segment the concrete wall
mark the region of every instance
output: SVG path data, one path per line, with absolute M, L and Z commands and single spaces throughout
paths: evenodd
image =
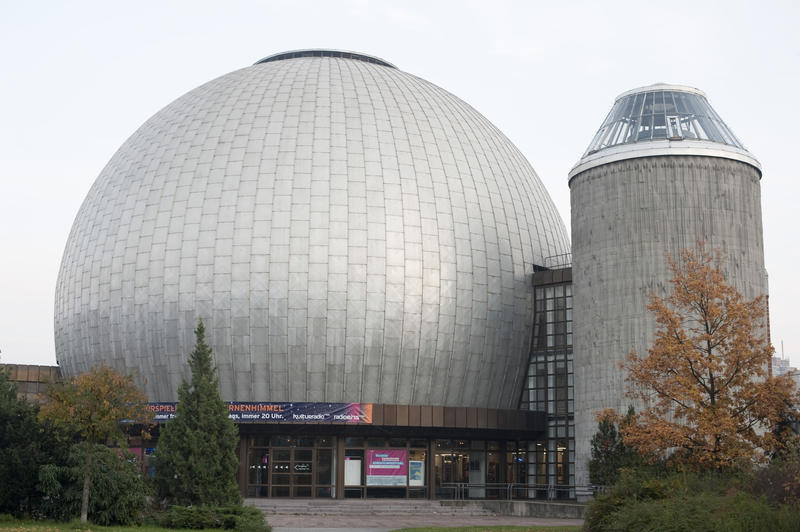
M 488 500 L 474 501 L 450 501 L 442 500 L 438 502 L 443 506 L 476 506 L 493 512 L 502 516 L 531 517 L 559 519 L 584 519 L 587 505 L 571 502 L 508 500 L 492 501 Z
M 764 267 L 759 174 L 751 165 L 727 159 L 695 156 L 662 156 L 626 160 L 596 167 L 575 176 L 571 182 L 574 318 L 574 366 L 576 445 L 576 481 L 578 485 L 588 484 L 587 462 L 590 456 L 590 439 L 598 427 L 593 414 L 607 406 L 624 412 L 631 402 L 624 397 L 625 383 L 619 364 L 632 349 L 644 354 L 654 339 L 655 321 L 646 309 L 649 294 L 665 295 L 670 288 L 666 254 L 678 255 L 681 250 L 695 247 L 698 239 L 705 241 L 706 247 L 720 248 L 728 255 L 724 268 L 728 280 L 749 299 L 767 292 Z

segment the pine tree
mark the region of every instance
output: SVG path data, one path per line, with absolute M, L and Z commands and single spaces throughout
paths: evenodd
M 631 421 L 635 413 L 634 408 L 630 407 L 625 418 L 620 419 L 613 410 L 604 410 L 598 413 L 596 417 L 598 421 L 598 430 L 591 440 L 591 459 L 589 463 L 589 470 L 590 482 L 595 485 L 601 485 L 610 486 L 615 484 L 619 478 L 619 470 L 624 467 L 635 467 L 641 465 L 641 460 L 631 447 L 625 445 L 617 425 L 622 428 Z
M 178 391 L 178 405 L 175 416 L 163 426 L 156 449 L 156 480 L 160 495 L 175 504 L 216 506 L 241 503 L 241 499 L 235 478 L 238 462 L 236 451 L 239 430 L 228 416 L 228 408 L 220 397 L 216 369 L 213 365 L 211 348 L 206 344 L 204 326 L 201 320 L 195 330 L 196 346 L 190 356 L 191 382 L 182 381 Z

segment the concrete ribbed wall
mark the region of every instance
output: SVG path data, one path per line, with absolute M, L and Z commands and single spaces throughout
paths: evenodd
M 766 293 L 763 251 L 759 174 L 752 166 L 728 159 L 693 156 L 663 156 L 631 159 L 595 167 L 575 176 L 570 182 L 571 194 L 574 309 L 574 360 L 576 447 L 576 482 L 587 485 L 591 437 L 596 431 L 595 412 L 608 406 L 624 412 L 630 402 L 624 397 L 625 383 L 619 364 L 632 348 L 643 354 L 654 340 L 655 322 L 646 309 L 649 294 L 665 295 L 670 287 L 666 254 L 677 256 L 682 249 L 694 248 L 698 238 L 728 254 L 725 268 L 728 279 L 749 299 Z

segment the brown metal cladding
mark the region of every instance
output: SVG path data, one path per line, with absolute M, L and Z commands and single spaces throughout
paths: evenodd
M 470 428 L 478 428 L 478 419 L 477 408 L 466 408 L 466 426 Z
M 489 409 L 487 413 L 487 428 L 494 429 L 498 428 L 498 411 L 495 409 Z
M 444 411 L 442 406 L 433 406 L 433 421 L 432 426 L 440 427 L 444 426 Z
M 456 427 L 456 407 L 444 407 L 444 427 Z
M 392 426 L 397 424 L 397 405 L 384 405 L 384 425 L 388 425 Z
M 396 422 L 397 426 L 409 426 L 409 407 L 406 405 L 397 405 L 397 417 Z
M 379 404 L 373 404 L 373 408 L 372 415 L 374 425 L 384 425 L 383 406 L 385 405 Z
M 408 407 L 409 409 L 409 426 L 422 426 L 421 407 L 412 405 Z
M 421 414 L 421 425 L 425 427 L 429 427 L 433 426 L 433 406 L 420 406 Z

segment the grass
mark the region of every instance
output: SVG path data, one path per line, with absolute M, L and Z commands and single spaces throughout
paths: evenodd
M 65 522 L 26 520 L 20 520 L 5 516 L 0 516 L 0 530 L 4 532 L 26 532 L 30 531 L 39 532 L 168 532 L 175 532 L 175 529 L 168 529 L 152 525 L 136 526 L 111 526 L 107 527 L 91 524 L 92 523 L 83 524 L 78 521 Z M 203 529 L 207 532 L 217 532 L 223 529 Z M 204 532 L 202 531 L 192 531 L 195 532 Z
M 0 529 L 4 532 L 26 532 L 30 531 L 39 532 L 175 532 L 177 529 L 169 529 L 151 525 L 139 526 L 111 526 L 107 527 L 90 524 L 82 524 L 78 521 L 73 521 L 66 523 L 50 521 L 18 520 L 5 516 L 0 516 Z M 404 532 L 577 532 L 581 530 L 581 526 L 536 526 L 532 527 L 516 526 L 478 526 L 474 527 L 433 527 L 400 529 Z M 217 532 L 223 529 L 205 529 L 197 532 Z
M 435 526 L 437 527 L 413 528 L 404 528 L 397 530 L 392 530 L 392 532 L 488 532 L 578 532 L 583 528 L 579 526 L 465 526 L 443 527 Z

